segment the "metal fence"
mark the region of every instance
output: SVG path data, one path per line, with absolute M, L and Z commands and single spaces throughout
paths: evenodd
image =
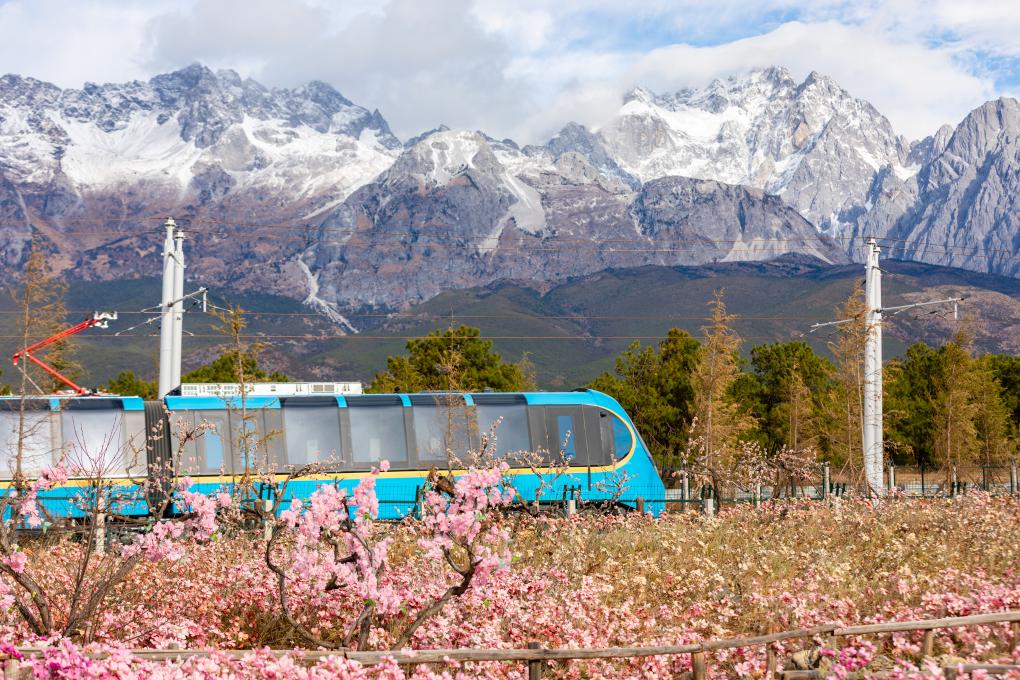
M 828 463 L 821 463 L 815 475 L 798 479 L 786 478 L 777 483 L 751 486 L 722 482 L 717 489 L 706 479 L 681 468 L 662 470 L 662 476 L 667 484 L 663 499 L 641 494 L 642 489 L 635 489 L 624 499 L 631 504 L 640 496 L 646 503 L 661 500 L 668 510 L 683 510 L 692 505 L 720 507 L 725 504 L 754 503 L 781 498 L 822 499 L 853 494 L 874 496 L 874 490 L 868 489 L 862 474 L 833 469 Z M 887 465 L 884 471 L 882 494 L 896 497 L 917 498 L 947 498 L 978 491 L 1001 496 L 1020 495 L 1020 485 L 1016 460 L 997 465 L 951 466 L 936 468 Z

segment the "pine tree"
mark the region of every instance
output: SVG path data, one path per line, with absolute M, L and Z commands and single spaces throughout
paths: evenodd
M 865 321 L 866 306 L 862 284 L 858 282 L 850 296 L 844 304 L 836 309 L 837 318 L 849 320 L 837 327 L 837 339 L 828 345 L 835 361 L 835 388 L 829 399 L 824 437 L 827 451 L 833 460 L 844 464 L 852 473 L 862 469 L 863 402 L 864 377 L 863 372 L 864 354 L 867 336 Z
M 975 424 L 977 412 L 974 397 L 976 387 L 974 365 L 970 350 L 970 336 L 962 331 L 941 349 L 942 373 L 937 383 L 937 395 L 934 427 L 935 431 L 934 444 L 936 460 L 948 466 L 956 466 L 973 461 L 978 456 L 977 431 Z
M 979 450 L 979 459 L 984 466 L 999 464 L 1011 457 L 1011 453 L 1015 450 L 1015 442 L 1010 435 L 1009 413 L 1003 401 L 1003 390 L 994 373 L 990 360 L 986 356 L 974 361 L 973 395 L 974 407 L 974 422 Z
M 437 390 L 448 391 L 454 389 L 450 379 L 449 365 L 456 365 L 460 389 L 472 391 L 490 388 L 496 391 L 524 391 L 532 387 L 532 379 L 528 374 L 530 363 L 526 360 L 519 364 L 504 362 L 499 354 L 493 351 L 492 341 L 482 339 L 480 329 L 467 326 L 461 326 L 443 331 L 437 330 L 425 337 L 409 340 L 407 344 L 408 356 L 392 356 L 387 359 L 387 370 L 376 375 L 368 390 L 375 393 Z
M 694 410 L 694 394 L 692 376 L 697 365 L 699 343 L 684 330 L 672 328 L 656 348 L 648 347 L 642 348 L 639 342 L 635 342 L 617 358 L 615 374 L 604 373 L 591 382 L 590 387 L 613 396 L 631 417 L 660 467 L 666 469 L 677 466 L 686 447 L 690 424 Z
M 735 317 L 727 313 L 722 291 L 717 291 L 710 305 L 712 310 L 708 324 L 702 328 L 703 337 L 693 381 L 694 386 L 696 423 L 694 433 L 701 449 L 701 463 L 712 479 L 713 486 L 718 487 L 725 470 L 734 462 L 738 446 L 738 437 L 750 427 L 749 419 L 730 395 L 730 390 L 740 375 L 739 356 L 740 338 L 730 326 Z

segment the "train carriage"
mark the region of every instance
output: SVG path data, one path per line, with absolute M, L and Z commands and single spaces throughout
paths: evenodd
M 22 400 L 18 397 L 0 397 L 0 485 L 9 486 L 17 461 L 18 443 L 21 439 L 21 469 L 26 478 L 33 479 L 44 469 L 63 464 L 81 477 L 39 496 L 43 507 L 53 517 L 76 517 L 82 514 L 75 498 L 79 493 L 71 489 L 88 487 L 84 478 L 100 479 L 118 488 L 113 497 L 123 500 L 117 511 L 136 513 L 142 510 L 132 491 L 132 479 L 144 478 L 147 473 L 147 431 L 143 400 L 138 397 L 33 397 Z
M 178 449 L 175 432 L 181 423 L 202 433 L 183 447 L 182 469 L 192 480 L 194 490 L 209 493 L 226 489 L 248 470 L 283 478 L 292 469 L 318 462 L 318 473 L 289 482 L 287 497 L 307 498 L 321 484 L 337 484 L 350 490 L 384 459 L 391 467 L 376 480 L 382 518 L 398 518 L 411 513 L 431 467 L 447 470 L 450 451 L 460 456 L 478 448 L 482 437 L 495 425 L 496 441 L 492 453 L 509 461 L 511 482 L 525 500 L 532 501 L 541 485 L 541 502 L 558 502 L 576 490 L 582 501 L 618 500 L 633 507 L 637 495 L 651 500 L 644 508 L 657 514 L 662 511 L 663 486 L 647 450 L 626 413 L 613 398 L 594 390 L 567 392 L 347 395 L 275 395 L 264 393 L 246 396 L 243 409 L 239 396 L 168 396 L 162 401 L 144 402 L 136 397 L 88 397 L 68 399 L 32 399 L 32 420 L 45 423 L 26 450 L 35 452 L 29 473 L 56 461 L 62 450 L 69 458 L 87 453 L 93 459 L 105 445 L 107 477 L 120 481 L 125 496 L 130 496 L 130 479 L 140 474 L 138 451 L 146 449 L 149 466 Z M 16 441 L 17 397 L 0 401 L 0 421 L 8 452 Z M 66 489 L 45 499 L 47 508 L 55 515 L 76 515 Z M 563 472 L 550 470 L 562 454 L 568 468 Z M 124 504 L 123 512 L 140 511 L 139 505 Z M 163 433 L 160 438 L 145 437 L 155 429 Z M 516 453 L 528 451 L 529 466 Z M 544 486 L 535 471 L 546 473 Z M 121 452 L 121 459 L 112 459 L 113 450 Z M 268 496 L 270 485 L 258 490 Z

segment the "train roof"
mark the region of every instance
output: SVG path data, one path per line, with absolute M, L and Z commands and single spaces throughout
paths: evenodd
M 56 395 L 33 395 L 24 397 L 25 406 L 26 410 L 50 410 L 54 411 L 71 410 L 110 409 L 129 411 L 139 411 L 144 410 L 144 400 L 137 396 L 107 395 L 97 395 L 87 396 L 58 394 Z M 2 395 L 0 399 L 0 411 L 16 411 L 21 409 L 22 395 Z
M 324 405 L 336 405 L 342 407 L 349 405 L 384 405 L 387 401 L 393 405 L 413 406 L 418 405 L 442 405 L 445 398 L 472 405 L 521 403 L 531 405 L 593 405 L 616 409 L 620 407 L 613 398 L 594 390 L 586 389 L 577 391 L 547 392 L 432 392 L 315 396 L 272 396 L 256 395 L 246 396 L 245 405 L 252 408 L 279 408 L 289 403 L 303 403 L 320 402 Z M 171 410 L 230 408 L 240 406 L 240 397 L 195 396 L 191 397 L 168 395 L 165 400 Z

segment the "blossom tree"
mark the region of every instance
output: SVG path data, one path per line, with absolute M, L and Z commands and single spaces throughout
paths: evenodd
M 389 469 L 386 460 L 360 481 L 352 494 L 337 486 L 323 486 L 313 492 L 306 507 L 300 499 L 293 499 L 273 530 L 265 550 L 265 563 L 276 577 L 279 605 L 286 621 L 304 641 L 318 647 L 337 649 L 352 647 L 367 648 L 373 629 L 395 630 L 391 649 L 405 648 L 423 624 L 438 613 L 452 599 L 465 594 L 474 585 L 484 584 L 492 573 L 509 566 L 509 531 L 503 526 L 501 510 L 512 502 L 515 492 L 503 485 L 506 463 L 470 469 L 454 479 L 445 478 L 424 492 L 420 519 L 407 518 L 403 524 L 417 536 L 417 547 L 428 557 L 448 566 L 453 580 L 443 590 L 415 612 L 406 610 L 407 594 L 401 593 L 389 575 L 389 551 L 396 527 L 378 522 L 379 503 L 375 490 L 377 476 Z M 328 639 L 312 630 L 294 611 L 291 594 L 298 591 L 326 595 L 337 590 L 363 604 L 341 633 Z M 282 548 L 286 536 L 292 543 L 289 551 Z
M 191 480 L 179 474 L 180 466 L 166 460 L 138 479 L 112 476 L 115 470 L 131 470 L 145 451 L 130 444 L 114 447 L 118 431 L 109 433 L 96 448 L 78 431 L 74 444 L 61 452 L 56 463 L 42 469 L 34 479 L 23 476 L 0 497 L 0 607 L 13 607 L 36 636 L 57 634 L 86 642 L 95 638 L 97 623 L 110 596 L 142 560 L 180 559 L 186 542 L 207 540 L 217 529 L 216 511 L 230 502 L 227 494 L 211 497 L 190 491 Z M 69 584 L 51 583 L 39 575 L 47 572 L 50 566 L 29 560 L 28 548 L 52 532 L 70 555 Z M 76 521 L 66 521 L 55 527 L 45 507 L 46 497 L 65 498 Z M 108 550 L 106 520 L 121 519 L 121 526 L 133 528 L 116 547 Z M 177 459 L 186 444 L 202 434 L 199 428 L 189 428 L 182 421 L 179 425 Z

